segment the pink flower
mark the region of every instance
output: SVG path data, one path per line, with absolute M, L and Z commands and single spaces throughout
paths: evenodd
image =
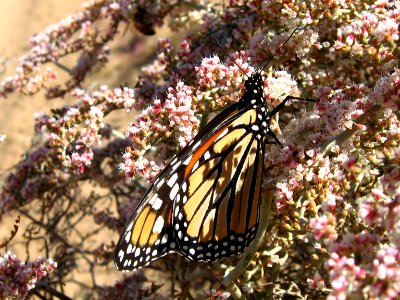
M 25 263 L 20 261 L 12 252 L 8 251 L 7 253 L 0 257 L 0 297 L 2 298 L 25 299 L 29 291 L 34 288 L 37 281 L 54 271 L 58 264 L 51 259 L 42 258 L 38 258 L 33 262 L 29 262 Z
M 337 238 L 338 234 L 336 231 L 336 221 L 334 217 L 332 215 L 328 214 L 328 215 L 319 216 L 314 218 L 310 220 L 310 225 L 313 229 L 315 233 L 315 236 L 317 239 L 326 238 L 333 241 Z

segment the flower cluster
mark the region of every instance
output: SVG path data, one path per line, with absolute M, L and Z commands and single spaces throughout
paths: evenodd
M 178 139 L 179 145 L 182 148 L 193 138 L 199 123 L 192 109 L 192 102 L 193 94 L 191 88 L 182 82 L 178 82 L 175 88 L 170 87 L 164 103 L 157 99 L 154 101 L 153 105 L 144 110 L 136 119 L 136 122 L 131 124 L 127 132 L 127 137 L 132 140 L 134 144 L 124 155 L 124 162 L 119 166 L 125 173 L 128 180 L 138 173 L 151 182 L 161 169 L 154 161 L 150 161 L 142 156 L 144 151 L 148 150 L 152 142 L 157 140 L 162 136 L 173 137 Z
M 400 248 L 400 221 L 396 214 L 400 211 L 400 166 L 391 166 L 391 170 L 380 179 L 381 184 L 379 188 L 375 188 L 371 191 L 371 195 L 369 195 L 363 199 L 360 204 L 359 215 L 370 227 L 383 227 L 388 234 L 389 241 L 398 248 Z
M 23 263 L 14 254 L 9 251 L 0 257 L 0 297 L 2 298 L 25 299 L 29 293 L 41 279 L 53 271 L 57 267 L 57 263 L 50 259 L 42 258 L 38 258 L 33 262 Z
M 333 290 L 329 298 L 332 299 L 340 299 L 344 298 L 349 294 L 357 294 L 361 297 L 368 298 L 376 298 L 383 297 L 386 299 L 397 299 L 400 292 L 400 286 L 398 282 L 400 274 L 398 267 L 400 260 L 400 256 L 398 248 L 387 245 L 380 246 L 378 242 L 379 238 L 375 235 L 364 233 L 357 236 L 348 233 L 340 243 L 335 243 L 333 250 L 325 266 L 328 271 Z M 351 255 L 355 253 L 362 255 L 361 261 L 358 261 Z
M 245 80 L 244 75 L 247 74 L 251 74 L 254 70 L 247 61 L 248 57 L 245 52 L 238 52 L 231 57 L 236 61 L 232 62 L 231 61 L 229 66 L 225 66 L 220 60 L 218 56 L 203 59 L 200 66 L 196 67 L 196 75 L 199 88 L 196 93 L 197 103 L 198 106 L 203 106 L 203 110 L 207 107 L 212 110 L 217 109 L 237 101 L 240 97 L 242 92 L 240 88 L 242 88 Z

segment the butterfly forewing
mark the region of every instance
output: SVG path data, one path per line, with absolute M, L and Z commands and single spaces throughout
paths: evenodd
M 171 162 L 158 177 L 146 193 L 131 218 L 117 246 L 115 261 L 117 268 L 123 270 L 133 270 L 144 266 L 153 260 L 171 252 L 178 252 L 193 261 L 207 260 L 212 261 L 240 253 L 245 249 L 254 238 L 258 227 L 264 147 L 267 134 L 269 130 L 269 113 L 263 97 L 263 82 L 260 74 L 256 73 L 245 82 L 246 92 L 240 100 L 223 111 L 202 129 L 199 133 Z

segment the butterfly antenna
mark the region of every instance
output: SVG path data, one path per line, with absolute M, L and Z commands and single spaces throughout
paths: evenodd
M 215 41 L 221 49 L 233 62 L 247 77 L 247 74 L 236 62 L 228 53 L 222 46 L 218 40 L 212 35 L 211 36 Z
M 264 69 L 274 58 L 277 54 L 283 47 L 291 38 L 297 30 L 301 28 L 302 27 L 298 27 L 293 30 L 293 31 L 281 46 L 277 49 L 275 51 L 272 56 L 266 63 L 261 70 L 261 71 L 264 70 Z

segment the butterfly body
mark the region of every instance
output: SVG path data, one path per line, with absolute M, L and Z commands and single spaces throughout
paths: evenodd
M 264 151 L 269 135 L 276 139 L 269 127 L 270 113 L 266 105 L 263 93 L 263 81 L 260 73 L 255 73 L 245 81 L 245 93 L 238 102 L 228 107 L 207 124 L 190 143 L 175 156 L 154 182 L 144 196 L 133 214 L 118 243 L 115 258 L 116 269 L 125 271 L 134 270 L 147 265 L 152 261 L 169 253 L 176 252 L 193 261 L 213 261 L 242 253 L 255 237 L 258 228 Z

